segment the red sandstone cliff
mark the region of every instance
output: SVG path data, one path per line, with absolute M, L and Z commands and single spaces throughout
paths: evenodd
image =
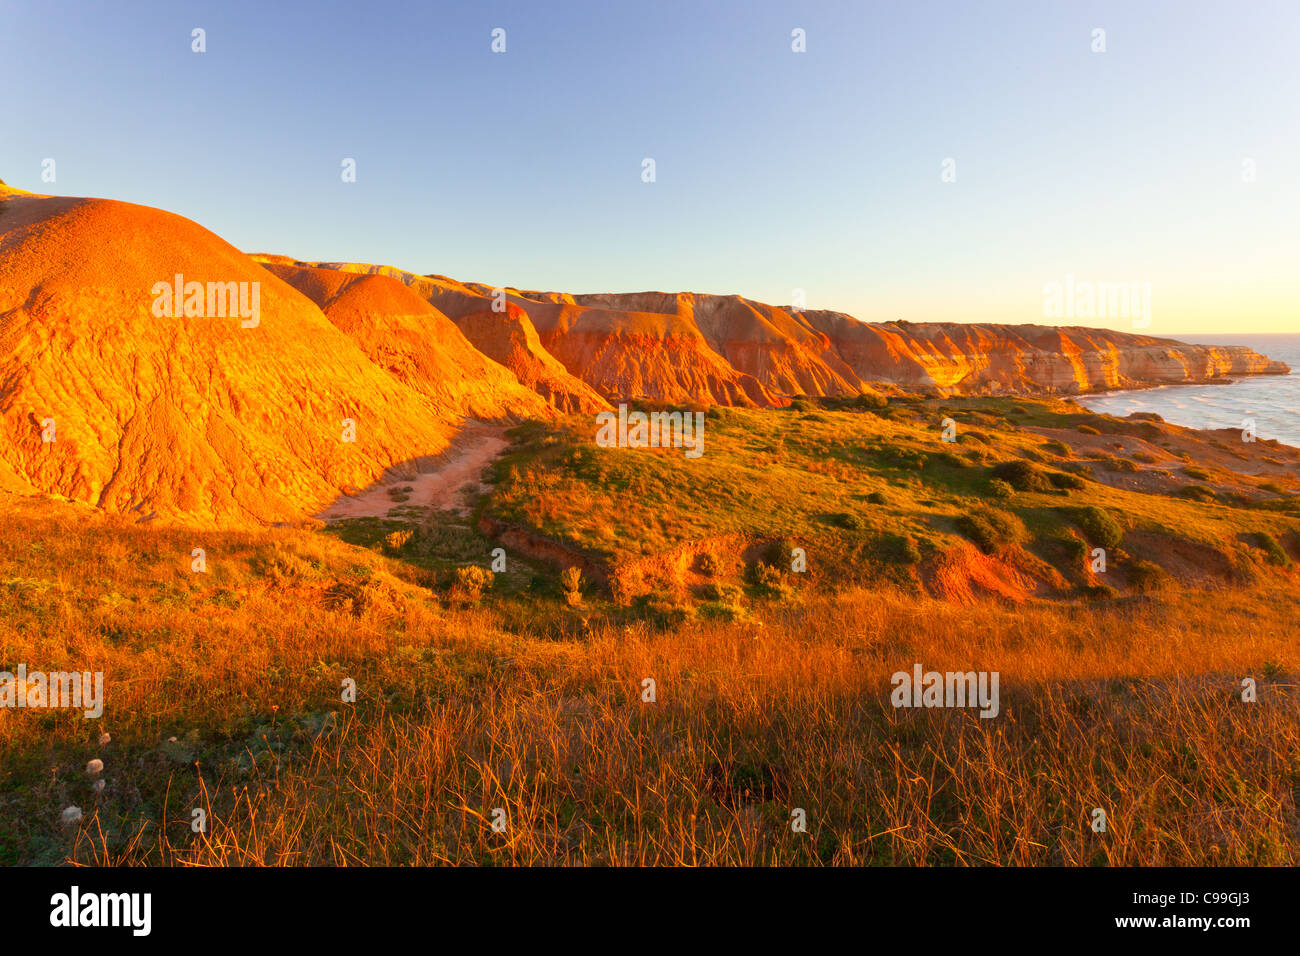
M 542 346 L 572 374 L 609 400 L 641 396 L 670 401 L 773 406 L 786 404 L 792 396 L 853 396 L 874 383 L 937 389 L 954 394 L 1076 394 L 1088 391 L 1210 381 L 1234 375 L 1285 374 L 1289 368 L 1245 347 L 1200 346 L 1146 335 L 1077 327 L 943 323 L 864 323 L 844 313 L 775 307 L 740 297 L 686 293 L 572 294 L 506 289 L 506 298 L 536 327 Z M 494 290 L 489 286 L 409 273 L 387 267 L 337 263 L 330 266 L 349 271 L 376 271 L 399 278 L 453 318 L 477 312 L 483 324 Z

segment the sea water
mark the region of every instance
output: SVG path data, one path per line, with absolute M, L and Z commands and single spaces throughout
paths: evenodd
M 1168 422 L 1188 427 L 1212 429 L 1225 428 L 1244 429 L 1243 420 L 1254 420 L 1256 435 L 1262 439 L 1274 439 L 1293 446 L 1300 446 L 1300 334 L 1261 334 L 1257 335 L 1203 335 L 1169 336 L 1190 344 L 1247 346 L 1271 358 L 1285 362 L 1291 369 L 1290 375 L 1241 376 L 1229 384 L 1178 385 L 1139 390 L 1120 391 L 1077 397 L 1078 403 L 1092 411 L 1123 417 L 1133 412 L 1155 412 Z

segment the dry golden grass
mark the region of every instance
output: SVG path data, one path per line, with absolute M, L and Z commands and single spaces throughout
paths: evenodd
M 507 632 L 494 607 L 446 608 L 397 562 L 308 532 L 206 533 L 125 526 L 35 502 L 7 502 L 0 529 L 0 665 L 106 671 L 108 701 L 102 721 L 51 711 L 0 711 L 0 861 L 126 864 L 1295 864 L 1300 858 L 1300 697 L 1295 686 L 1298 597 L 1282 588 L 1174 595 L 1097 605 L 957 606 L 886 591 L 796 597 L 791 605 L 761 605 L 745 623 L 692 623 L 674 631 L 600 625 L 581 641 L 543 631 Z M 890 674 L 919 662 L 927 669 L 1000 671 L 1002 715 L 984 721 L 968 710 L 895 710 L 888 702 Z M 104 759 L 106 788 L 96 795 L 84 767 L 92 756 Z M 73 803 L 86 813 L 80 827 L 60 828 L 59 813 Z M 190 573 L 191 547 L 208 549 L 209 574 Z M 1259 702 L 1240 701 L 1240 678 L 1259 680 Z M 1088 827 L 1093 807 L 1107 810 L 1108 833 Z M 191 832 L 191 810 L 207 810 L 207 833 Z M 807 811 L 807 833 L 791 832 L 792 809 Z M 341 701 L 343 679 L 357 681 L 356 704 Z M 642 702 L 643 679 L 656 681 L 656 702 Z M 506 832 L 492 830 L 494 809 L 505 810 Z

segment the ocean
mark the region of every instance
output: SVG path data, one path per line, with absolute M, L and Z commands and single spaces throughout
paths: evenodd
M 1244 377 L 1222 385 L 1182 385 L 1081 396 L 1076 398 L 1079 404 L 1093 411 L 1122 417 L 1134 412 L 1155 412 L 1168 422 L 1195 428 L 1243 428 L 1243 419 L 1254 418 L 1257 436 L 1262 439 L 1274 439 L 1293 446 L 1300 446 L 1300 334 L 1264 334 L 1260 335 L 1211 335 L 1167 336 L 1191 344 L 1247 346 L 1271 358 L 1285 362 L 1293 369 L 1289 375 Z

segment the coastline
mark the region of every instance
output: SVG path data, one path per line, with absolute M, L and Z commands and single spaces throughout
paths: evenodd
M 1293 369 L 1285 373 L 1269 372 L 1239 375 L 1196 382 L 1154 384 L 1084 392 L 1070 397 L 1075 404 L 1092 413 L 1123 417 L 1142 412 L 1158 414 L 1166 423 L 1203 432 L 1240 431 L 1252 426 L 1259 440 L 1272 440 L 1291 447 L 1300 447 L 1300 427 L 1296 427 L 1295 409 L 1300 402 L 1300 374 Z

